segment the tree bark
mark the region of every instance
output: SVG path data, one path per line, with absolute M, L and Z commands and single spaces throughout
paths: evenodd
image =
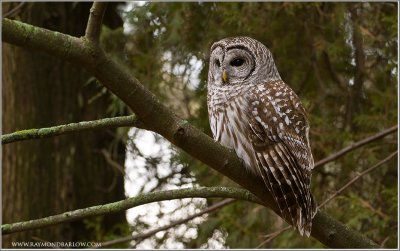
M 113 140 L 109 133 L 101 131 L 14 143 L 3 146 L 3 172 L 2 176 L 3 216 L 3 223 L 32 219 L 75 209 L 124 199 L 123 177 L 110 167 L 101 155 L 100 150 L 109 147 Z M 93 119 L 106 116 L 105 112 L 108 105 L 106 98 L 101 98 L 89 104 L 88 100 L 100 89 L 93 84 L 86 85 L 90 75 L 79 66 L 69 64 L 64 61 L 40 52 L 13 46 L 3 43 L 3 123 L 3 133 L 9 133 L 21 129 L 45 127 L 51 125 Z M 25 3 L 18 15 L 13 17 L 38 26 L 77 36 L 83 36 L 91 3 Z M 11 241 L 32 241 L 33 236 L 49 241 L 72 241 L 92 239 L 93 231 L 86 231 L 82 221 L 3 237 L 3 247 L 11 247 Z M 124 213 L 105 217 L 101 223 L 109 230 L 113 225 L 124 222 Z M 124 162 L 124 146 L 117 145 L 115 152 L 119 153 L 118 163 Z M 15 7 L 15 3 L 4 3 L 3 14 Z

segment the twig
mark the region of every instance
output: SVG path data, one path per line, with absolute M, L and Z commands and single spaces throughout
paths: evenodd
M 396 155 L 397 155 L 397 151 L 390 155 L 373 166 L 367 169 L 358 175 L 353 178 L 348 182 L 341 188 L 338 190 L 327 199 L 318 206 L 319 209 L 326 205 L 327 203 L 336 197 L 347 188 L 364 175 L 369 172 L 380 166 L 389 160 Z M 272 233 L 265 235 L 266 239 L 256 247 L 256 249 L 260 248 L 271 241 L 282 233 L 292 228 L 293 227 L 290 226 L 283 228 Z M 381 211 L 374 211 L 383 217 L 387 216 L 382 213 L 382 215 L 378 213 Z
M 255 249 L 259 249 L 260 248 L 271 241 L 282 233 L 292 228 L 292 226 L 287 226 L 287 227 L 280 229 L 272 233 L 268 234 L 265 236 L 266 238 L 263 242 L 258 245 Z
M 380 166 L 392 158 L 397 155 L 398 151 L 396 151 L 394 152 L 384 159 L 380 161 L 376 164 L 357 175 L 348 182 L 342 187 L 335 192 L 323 202 L 318 206 L 318 208 L 322 208 L 325 205 L 342 192 L 360 178 L 364 175 L 371 171 Z
M 234 199 L 226 199 L 217 203 L 198 213 L 189 216 L 183 219 L 178 220 L 173 222 L 169 224 L 149 231 L 141 234 L 136 234 L 138 235 L 124 237 L 117 239 L 101 243 L 100 243 L 99 247 L 103 248 L 104 247 L 110 246 L 116 244 L 122 243 L 135 240 L 139 240 L 147 238 L 161 231 L 163 231 L 167 230 L 176 226 L 187 222 L 193 219 L 216 210 L 225 206 L 235 201 Z
M 107 163 L 117 170 L 125 177 L 125 171 L 123 166 L 122 166 L 118 163 L 112 159 L 111 154 L 105 149 L 103 149 L 99 152 L 101 152 L 105 159 Z
M 135 197 L 130 198 L 112 203 L 85 208 L 67 212 L 39 219 L 22 222 L 8 224 L 4 224 L 1 226 L 2 234 L 7 234 L 40 228 L 48 227 L 54 225 L 78 220 L 89 217 L 114 213 L 129 209 L 137 206 L 160 201 L 187 198 L 211 198 L 215 197 L 228 198 L 232 198 L 241 200 L 245 200 L 261 204 L 261 201 L 247 190 L 243 189 L 229 187 L 203 187 L 201 188 L 191 188 L 172 190 L 141 194 Z
M 107 118 L 98 120 L 90 121 L 84 121 L 76 123 L 73 123 L 46 128 L 34 129 L 23 130 L 8 134 L 2 135 L 1 140 L 3 145 L 14 142 L 19 141 L 32 139 L 43 138 L 65 134 L 79 132 L 87 130 L 100 129 L 118 127 L 126 127 L 138 125 L 138 121 L 135 115 L 131 115 L 129 116 L 124 116 L 111 118 Z
M 382 248 L 384 248 L 385 245 L 390 238 L 392 236 L 387 236 L 382 242 L 380 246 Z
M 333 154 L 330 156 L 321 160 L 316 163 L 315 162 L 314 168 L 322 166 L 330 162 L 335 160 L 351 151 L 355 150 L 355 149 L 360 147 L 373 141 L 384 137 L 388 135 L 397 131 L 398 130 L 397 125 L 396 125 L 378 133 L 374 135 L 354 143 Z
M 133 182 L 130 176 L 128 175 L 126 175 L 125 168 L 125 167 L 114 160 L 113 160 L 111 155 L 106 149 L 102 149 L 100 152 L 104 157 L 104 158 L 109 165 L 116 170 L 122 174 L 122 176 L 130 182 L 133 183 Z M 115 175 L 113 181 L 109 187 L 104 190 L 108 192 L 109 192 L 114 188 L 115 184 L 115 183 L 117 180 Z
M 20 2 L 18 5 L 3 15 L 3 18 L 9 18 L 13 17 L 18 13 L 16 12 L 21 11 L 21 9 L 26 2 Z
M 359 200 L 362 206 L 370 210 L 374 213 L 378 215 L 384 219 L 386 220 L 390 218 L 391 217 L 387 215 L 380 210 L 379 209 L 375 209 L 368 201 L 364 200 L 361 198 L 359 198 Z
M 100 34 L 103 17 L 107 6 L 107 2 L 94 2 L 90 10 L 90 13 L 87 26 L 86 28 L 85 37 L 89 40 L 97 44 L 98 43 Z

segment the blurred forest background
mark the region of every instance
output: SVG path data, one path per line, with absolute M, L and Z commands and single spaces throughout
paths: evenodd
M 142 3 L 113 3 L 108 6 L 101 36 L 102 47 L 116 60 L 130 69 L 134 76 L 177 114 L 210 135 L 206 103 L 209 50 L 213 42 L 228 36 L 246 35 L 259 40 L 271 50 L 281 76 L 300 97 L 309 114 L 311 144 L 316 162 L 353 143 L 397 124 L 398 112 L 397 3 Z M 237 186 L 232 182 L 173 146 L 156 134 L 137 129 L 120 128 L 3 145 L 3 222 L 7 223 L 38 218 L 70 210 L 114 201 L 146 192 L 194 186 Z M 131 114 L 127 107 L 80 68 L 38 52 L 29 51 L 3 43 L 3 133 L 93 119 Z M 288 225 L 271 211 L 249 202 L 233 202 L 211 213 L 184 224 L 135 241 L 116 244 L 112 247 L 161 248 L 256 248 L 265 240 L 265 236 Z M 397 159 L 393 159 L 356 182 L 323 209 L 335 218 L 387 248 L 395 248 L 397 244 L 398 178 Z M 111 215 L 4 237 L 3 247 L 11 240 L 74 240 L 106 241 L 144 232 L 199 211 L 221 199 L 187 199 L 179 201 L 156 203 L 129 210 L 127 214 Z M 321 167 L 314 169 L 311 188 L 318 202 L 322 201 L 356 175 L 386 157 L 397 149 L 397 134 L 373 142 Z M 28 23 L 77 36 L 83 34 L 91 3 L 26 3 L 10 14 L 6 12 L 18 7 L 17 3 L 3 4 L 3 13 Z M 295 230 L 288 230 L 260 246 L 264 248 L 322 248 L 322 244 L 312 238 L 301 237 Z

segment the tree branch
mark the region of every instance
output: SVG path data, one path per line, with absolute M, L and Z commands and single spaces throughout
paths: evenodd
M 353 178 L 342 187 L 335 192 L 327 199 L 319 205 L 319 208 L 321 208 L 342 192 L 356 181 L 366 174 L 385 163 L 393 157 L 397 155 L 398 151 L 395 151 L 387 157 L 379 162 L 373 166 L 365 170 Z
M 84 121 L 76 123 L 73 123 L 46 128 L 34 129 L 23 130 L 8 134 L 2 135 L 1 140 L 3 145 L 14 142 L 19 141 L 32 139 L 43 138 L 65 134 L 74 133 L 88 130 L 109 128 L 118 127 L 126 127 L 138 125 L 138 121 L 135 115 L 131 115 L 129 116 L 124 116 L 111 118 L 107 118 L 98 120 L 90 121 Z
M 281 234 L 286 231 L 290 229 L 292 229 L 292 227 L 291 226 L 287 226 L 287 227 L 280 229 L 272 233 L 265 235 L 266 239 L 258 245 L 255 249 L 259 249 L 263 246 L 268 243 Z
M 247 171 L 238 157 L 226 148 L 215 142 L 211 138 L 182 119 L 157 100 L 155 96 L 142 85 L 138 80 L 131 76 L 129 71 L 106 56 L 101 49 L 80 39 L 16 21 L 3 19 L 3 41 L 24 47 L 28 49 L 37 49 L 82 66 L 130 107 L 139 119 L 147 128 L 161 135 L 175 145 L 184 150 L 193 157 L 201 161 L 253 193 L 267 206 L 279 215 L 279 210 L 273 198 L 267 191 L 262 179 Z M 376 243 L 320 211 L 313 219 L 313 226 L 311 235 L 327 246 L 334 248 L 375 248 L 379 247 Z
M 101 28 L 103 17 L 107 6 L 107 2 L 94 2 L 90 10 L 90 13 L 87 26 L 86 28 L 85 37 L 90 41 L 96 43 L 94 44 L 98 44 Z
M 363 198 L 358 198 L 358 200 L 363 207 L 370 210 L 371 211 L 379 216 L 385 220 L 389 220 L 391 217 L 383 212 L 378 208 L 379 209 L 374 208 L 368 201 L 361 199 Z
M 17 6 L 13 8 L 3 15 L 4 18 L 9 18 L 13 17 L 21 12 L 22 8 L 26 3 L 27 2 L 19 2 Z
M 388 135 L 397 131 L 398 129 L 396 124 L 395 126 L 391 127 L 380 132 L 376 134 L 364 139 L 354 143 L 350 145 L 335 153 L 328 157 L 321 160 L 316 163 L 315 162 L 314 168 L 322 166 L 326 164 L 335 160 L 351 151 L 352 151 L 364 145 L 372 142 L 376 140 L 384 137 Z
M 204 187 L 200 188 L 191 188 L 176 190 L 171 190 L 142 194 L 138 195 L 138 196 L 112 203 L 85 208 L 67 212 L 39 219 L 22 222 L 1 225 L 2 235 L 46 227 L 54 225 L 78 220 L 89 217 L 119 212 L 141 205 L 160 201 L 177 199 L 198 197 L 201 198 L 213 198 L 217 197 L 228 198 L 232 198 L 249 201 L 261 204 L 260 200 L 253 195 L 248 190 L 229 187 Z
M 138 234 L 137 235 L 124 237 L 117 239 L 101 243 L 100 243 L 99 247 L 103 248 L 109 246 L 126 242 L 136 240 L 141 240 L 149 237 L 161 231 L 163 231 L 167 230 L 176 226 L 187 222 L 193 219 L 221 208 L 235 201 L 234 199 L 225 199 L 225 200 L 218 202 L 202 211 L 189 216 L 183 219 L 171 222 L 170 224 L 154 229 L 144 233 Z

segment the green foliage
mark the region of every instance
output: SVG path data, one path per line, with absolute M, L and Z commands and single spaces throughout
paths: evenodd
M 311 143 L 315 160 L 321 159 L 348 145 L 396 124 L 397 120 L 397 69 L 397 5 L 393 3 L 233 3 L 163 3 L 147 3 L 142 6 L 135 5 L 132 11 L 124 13 L 126 21 L 131 26 L 132 32 L 107 31 L 103 41 L 107 50 L 115 55 L 130 68 L 134 76 L 181 116 L 210 135 L 206 103 L 206 95 L 209 49 L 213 42 L 225 37 L 241 35 L 250 36 L 264 43 L 272 52 L 281 76 L 299 95 L 308 112 L 311 126 Z M 395 247 L 397 242 L 397 161 L 393 160 L 386 165 L 363 178 L 327 206 L 326 211 L 344 223 L 360 231 L 379 243 L 385 242 L 385 247 Z M 198 226 L 198 238 L 183 243 L 188 247 L 201 247 L 213 235 L 215 228 L 227 234 L 224 245 L 234 248 L 255 248 L 266 238 L 262 236 L 287 226 L 270 211 L 249 203 L 235 203 L 220 210 Z M 336 161 L 314 171 L 312 188 L 317 201 L 321 202 L 332 192 L 338 189 L 358 172 L 364 170 L 385 157 L 397 148 L 397 138 L 392 135 L 383 140 L 372 143 Z M 185 153 L 175 152 L 174 161 L 191 167 L 185 175 L 192 175 L 198 184 L 207 186 L 233 184 L 203 164 L 195 161 Z M 297 247 L 322 248 L 321 244 L 314 240 L 300 237 L 296 231 L 288 230 L 264 245 L 265 248 L 290 248 Z M 193 84 L 193 58 L 200 64 L 198 85 Z M 382 217 L 365 207 L 365 201 L 389 217 Z M 355 60 L 356 49 L 364 54 L 364 61 L 360 63 Z M 354 46 L 357 34 L 361 35 L 361 49 Z
M 83 221 L 85 225 L 85 229 L 86 229 L 92 232 L 95 239 L 97 240 L 101 240 L 103 236 L 103 230 L 101 224 L 103 217 L 101 216 L 99 216 L 92 219 L 86 219 Z

